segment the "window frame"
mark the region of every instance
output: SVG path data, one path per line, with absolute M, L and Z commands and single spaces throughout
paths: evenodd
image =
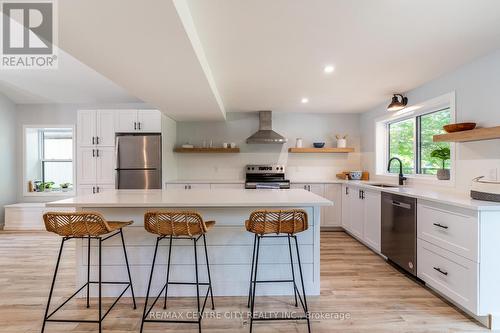
M 387 162 L 389 158 L 390 145 L 389 136 L 389 124 L 413 118 L 415 119 L 413 152 L 415 157 L 415 173 L 410 174 L 404 174 L 406 178 L 425 181 L 432 181 L 436 179 L 435 175 L 417 173 L 417 168 L 420 169 L 420 157 L 418 153 L 418 146 L 421 139 L 416 129 L 421 125 L 417 119 L 419 117 L 430 114 L 449 108 L 452 123 L 456 121 L 455 96 L 454 91 L 429 100 L 411 105 L 400 111 L 388 114 L 375 120 L 375 172 L 377 176 L 396 177 L 399 175 L 387 172 Z M 440 184 L 447 185 L 445 184 L 454 185 L 456 168 L 455 165 L 456 151 L 456 145 L 450 142 L 450 172 L 451 176 L 449 181 L 440 181 Z
M 55 125 L 51 124 L 25 124 L 23 127 L 22 147 L 23 155 L 22 159 L 23 169 L 22 173 L 23 195 L 24 197 L 43 196 L 74 196 L 76 193 L 76 187 L 75 183 L 76 179 L 76 126 L 73 124 L 59 124 Z M 44 150 L 44 145 L 43 138 L 39 137 L 39 147 L 43 147 L 39 151 L 40 169 L 41 167 L 40 173 L 44 180 L 44 162 L 72 162 L 73 186 L 71 191 L 63 192 L 64 191 L 52 192 L 29 192 L 27 188 L 27 181 L 28 181 L 26 173 L 26 140 L 27 130 L 34 129 L 40 130 L 47 129 L 71 129 L 72 133 L 72 156 L 71 160 L 61 159 L 44 159 L 43 148 Z

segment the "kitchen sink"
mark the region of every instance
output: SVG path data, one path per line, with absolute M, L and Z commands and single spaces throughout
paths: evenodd
M 377 187 L 386 188 L 395 188 L 399 187 L 398 185 L 382 184 L 370 184 L 368 185 Z

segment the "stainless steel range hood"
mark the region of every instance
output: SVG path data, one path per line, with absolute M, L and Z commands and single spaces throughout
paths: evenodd
M 287 142 L 287 139 L 279 134 L 272 130 L 272 111 L 259 111 L 259 131 L 247 138 L 246 142 L 249 144 L 282 144 Z

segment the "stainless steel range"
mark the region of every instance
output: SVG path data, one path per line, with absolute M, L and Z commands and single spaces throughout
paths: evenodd
M 246 176 L 245 189 L 290 189 L 290 181 L 285 178 L 285 165 L 246 165 Z

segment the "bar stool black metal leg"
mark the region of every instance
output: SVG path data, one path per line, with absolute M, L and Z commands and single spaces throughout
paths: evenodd
M 297 296 L 297 290 L 295 277 L 292 250 L 290 238 L 290 236 L 289 234 L 287 238 L 288 242 L 289 250 L 291 269 L 292 273 L 293 285 L 295 301 L 295 307 L 298 307 Z
M 205 234 L 203 234 L 203 238 L 205 255 L 207 268 L 207 272 L 209 284 L 212 307 L 212 310 L 215 310 L 215 308 L 213 296 L 213 290 L 211 280 L 210 268 L 208 254 Z
M 136 303 L 134 291 L 132 282 L 130 270 L 125 243 L 122 229 L 120 229 L 120 233 L 122 245 L 124 253 L 125 260 L 127 269 L 128 275 L 131 291 L 132 296 L 133 300 L 133 309 L 136 309 Z
M 197 296 L 197 303 L 198 317 L 198 321 L 199 333 L 201 333 L 201 317 L 200 300 L 199 287 L 198 268 L 197 252 L 197 248 L 196 244 L 197 242 L 197 238 L 193 239 L 194 249 L 195 269 L 196 288 Z
M 169 247 L 169 252 L 168 256 L 167 269 L 166 284 L 165 289 L 164 304 L 163 309 L 166 309 L 167 297 L 169 282 L 169 276 L 171 259 L 172 245 L 172 235 L 170 236 Z
M 44 319 L 43 324 L 41 329 L 41 333 L 43 333 L 45 328 L 46 322 L 47 317 L 49 309 L 53 291 L 56 279 L 59 266 L 61 257 L 63 250 L 64 243 L 66 240 L 66 238 L 63 238 L 61 242 L 60 248 L 53 277 L 50 290 L 46 308 L 44 316 Z
M 99 318 L 99 333 L 103 332 L 102 331 L 102 240 L 99 236 L 98 240 L 99 244 L 99 257 L 98 278 L 98 286 L 99 292 L 98 290 L 99 296 L 98 294 L 99 300 L 98 298 L 99 306 L 98 312 Z
M 307 300 L 304 283 L 303 275 L 298 245 L 297 236 L 294 235 L 293 237 L 295 241 L 297 256 L 298 263 L 300 276 L 302 289 L 303 296 L 304 308 L 305 313 L 308 327 L 308 332 L 310 333 L 311 331 L 310 321 L 309 317 L 309 313 L 308 309 Z
M 254 238 L 253 247 L 253 251 L 252 260 L 250 277 L 249 290 L 247 305 L 248 309 L 250 307 L 250 303 L 252 292 L 252 279 L 254 268 L 255 255 L 256 247 L 256 243 L 257 235 L 255 234 Z
M 143 316 L 142 316 L 140 332 L 142 333 L 143 331 L 144 324 L 144 320 L 146 316 L 149 294 L 151 286 L 152 279 L 154 271 L 155 263 L 158 247 L 159 242 L 161 238 L 157 236 L 157 239 L 151 269 L 148 286 L 146 296 L 144 307 Z
M 86 304 L 87 308 L 91 307 L 90 306 L 90 283 L 90 266 L 91 261 L 90 256 L 90 252 L 91 238 L 92 237 L 88 236 L 88 246 L 87 267 L 87 285 Z
M 260 236 L 257 236 L 257 243 L 256 248 L 255 263 L 254 274 L 252 284 L 253 282 L 252 293 L 251 301 L 250 318 L 250 333 L 252 332 L 253 324 L 254 309 L 257 280 L 258 263 L 260 246 Z

